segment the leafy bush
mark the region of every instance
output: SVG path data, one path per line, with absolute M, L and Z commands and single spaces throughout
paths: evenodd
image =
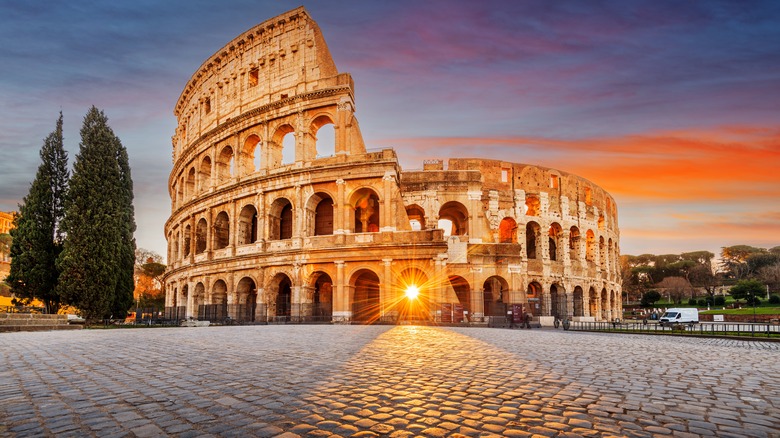
M 721 295 L 714 297 L 714 305 L 719 306 L 724 306 L 725 304 L 725 297 Z
M 755 305 L 757 306 L 761 304 L 761 299 L 757 296 L 753 297 L 748 297 L 747 300 L 746 299 L 748 305 Z
M 771 295 L 768 301 L 771 304 L 780 304 L 780 296 L 778 295 Z
M 710 300 L 702 298 L 697 301 L 697 305 L 701 307 L 704 307 L 709 305 L 708 301 Z
M 690 298 L 688 301 L 688 305 L 693 306 L 697 305 L 697 301 L 696 298 Z

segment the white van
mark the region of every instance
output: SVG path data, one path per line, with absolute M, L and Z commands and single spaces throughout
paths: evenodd
M 674 324 L 687 324 L 689 323 L 698 324 L 699 320 L 698 309 L 694 308 L 670 308 L 660 317 L 659 323 L 663 326 L 670 326 Z

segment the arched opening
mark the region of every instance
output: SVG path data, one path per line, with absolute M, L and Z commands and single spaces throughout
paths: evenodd
M 576 286 L 573 293 L 573 316 L 584 316 L 584 296 L 582 288 L 580 286 Z
M 334 208 L 334 201 L 327 195 L 318 195 L 321 199 L 316 205 L 314 213 L 314 235 L 329 235 L 333 234 Z
M 289 320 L 292 312 L 292 283 L 289 277 L 284 274 L 279 274 L 273 279 L 276 286 L 275 310 L 274 315 L 277 320 L 285 321 Z
M 563 235 L 562 231 L 562 227 L 557 223 L 553 223 L 550 227 L 548 234 L 548 247 L 549 257 L 551 261 L 559 261 L 559 248 L 563 248 L 561 240 Z
M 309 314 L 319 321 L 328 321 L 332 319 L 333 295 L 333 283 L 331 277 L 325 273 L 315 273 L 316 280 L 314 282 L 312 297 L 311 298 L 312 308 Z
M 177 315 L 184 319 L 187 315 L 186 307 L 188 303 L 189 293 L 189 289 L 187 284 L 184 284 L 181 291 L 178 299 L 174 305 L 180 308 L 176 310 Z
M 239 322 L 254 322 L 257 304 L 257 290 L 255 281 L 249 277 L 243 277 L 237 284 L 236 292 L 238 300 L 238 304 L 235 312 L 236 318 Z
M 354 217 L 354 233 L 378 232 L 380 228 L 380 205 L 378 196 L 373 190 L 364 188 L 359 190 L 353 195 L 350 203 L 353 209 Z
M 567 310 L 567 306 L 565 290 L 559 285 L 553 284 L 550 288 L 551 315 L 558 319 L 562 319 L 566 318 L 568 314 Z
M 380 317 L 379 286 L 379 278 L 375 273 L 369 270 L 361 270 L 352 276 L 351 285 L 353 289 L 352 314 L 353 321 L 364 323 L 372 323 L 378 321 Z
M 210 187 L 211 183 L 211 172 L 212 164 L 210 156 L 205 156 L 201 162 L 198 174 L 198 178 L 199 190 L 201 192 L 207 191 Z
M 209 304 L 205 306 L 205 319 L 207 320 L 220 322 L 225 320 L 228 316 L 227 309 L 227 284 L 221 279 L 215 282 L 213 286 Z
M 592 287 L 590 287 L 588 292 L 589 312 L 589 316 L 597 318 L 595 320 L 600 320 L 598 309 L 599 299 L 596 290 Z
M 424 209 L 418 205 L 414 204 L 406 207 L 406 212 L 409 220 L 410 226 L 413 231 L 417 231 L 425 229 L 425 216 Z
M 233 175 L 234 177 L 234 152 L 232 146 L 225 146 L 220 153 L 217 162 L 217 177 L 220 182 L 228 182 Z
M 172 258 L 170 260 L 175 261 L 179 260 L 179 250 L 180 238 L 180 234 L 177 230 L 173 239 L 171 251 Z
M 193 308 L 191 312 L 193 315 L 197 315 L 197 319 L 201 320 L 205 320 L 205 286 L 200 282 L 196 284 L 193 293 L 193 299 L 192 297 Z
M 464 312 L 470 313 L 471 309 L 470 303 L 471 297 L 471 289 L 467 280 L 460 276 L 452 275 L 454 276 L 449 276 L 449 281 L 456 295 L 458 302 L 454 311 L 454 322 L 462 322 L 464 318 Z
M 214 223 L 214 249 L 221 249 L 229 246 L 230 226 L 230 222 L 227 213 L 223 211 L 216 216 Z
M 528 259 L 538 259 L 538 252 L 537 250 L 540 238 L 540 227 L 538 223 L 532 221 L 527 223 L 526 228 L 526 255 Z
M 316 152 L 315 157 L 318 158 L 327 157 L 335 155 L 335 131 L 333 122 L 329 117 L 324 115 L 316 118 L 312 123 L 310 130 L 314 138 Z
M 540 212 L 540 201 L 538 195 L 526 195 L 526 216 L 539 216 Z
M 196 172 L 194 167 L 191 167 L 188 172 L 186 183 L 186 195 L 188 199 L 194 198 L 195 194 Z
M 469 216 L 468 211 L 464 205 L 456 201 L 451 201 L 443 204 L 439 211 L 439 220 L 438 227 L 444 230 L 444 236 L 463 236 L 468 234 L 468 220 Z
M 198 222 L 196 228 L 196 246 L 195 250 L 196 254 L 199 254 L 205 252 L 207 247 L 207 239 L 208 229 L 206 220 L 202 217 Z
M 605 222 L 603 213 L 600 213 L 599 215 L 597 225 L 598 223 L 598 229 L 601 231 L 605 230 L 604 229 L 604 224 Z
M 517 223 L 513 218 L 507 217 L 500 222 L 499 227 L 499 243 L 517 243 Z
M 606 250 L 606 244 L 603 236 L 599 236 L 599 246 L 600 266 L 603 271 L 606 270 L 608 261 Z
M 595 236 L 592 230 L 588 230 L 586 233 L 586 260 L 589 262 L 595 262 L 595 250 L 596 252 L 595 244 L 596 246 Z
M 541 285 L 537 282 L 530 282 L 527 288 L 526 296 L 528 303 L 528 308 L 527 312 L 533 315 L 537 315 L 537 316 L 541 314 L 541 301 L 542 289 Z
M 248 137 L 244 142 L 242 149 L 241 160 L 241 172 L 245 175 L 252 174 L 261 168 L 261 158 L 260 137 L 253 134 Z
M 604 287 L 601 292 L 601 316 L 602 320 L 609 320 L 609 309 L 610 305 L 608 292 Z
M 607 262 L 606 267 L 607 271 L 611 271 L 614 267 L 612 265 L 616 263 L 617 259 L 613 257 L 613 242 L 611 238 L 610 238 L 607 243 Z
M 580 234 L 579 229 L 575 226 L 570 227 L 569 241 L 570 261 L 580 261 Z
M 290 239 L 292 236 L 293 224 L 292 205 L 288 199 L 280 198 L 273 202 L 269 211 L 269 240 L 281 240 Z
M 175 203 L 176 206 L 180 206 L 184 201 L 185 200 L 184 193 L 184 177 L 180 178 L 176 186 L 175 191 L 176 194 Z
M 406 268 L 395 279 L 394 289 L 400 298 L 399 315 L 399 320 L 405 320 L 418 321 L 430 319 L 429 309 L 425 303 L 431 303 L 429 279 L 427 275 L 421 269 L 415 268 Z M 410 289 L 416 290 L 418 295 L 412 298 L 407 294 Z
M 506 313 L 509 296 L 508 297 L 509 290 L 507 281 L 501 277 L 497 276 L 490 276 L 483 284 L 484 315 L 489 316 L 505 316 Z
M 191 249 L 191 233 L 192 235 L 191 227 L 190 225 L 186 225 L 184 232 L 183 239 L 183 251 L 184 257 L 188 257 L 190 255 Z
M 294 132 L 288 132 L 282 139 L 282 165 L 291 164 L 295 162 L 297 158 L 296 153 L 296 137 Z
M 257 211 L 254 205 L 247 205 L 242 208 L 239 216 L 238 227 L 238 245 L 243 245 L 253 243 L 257 241 L 258 227 L 258 220 Z

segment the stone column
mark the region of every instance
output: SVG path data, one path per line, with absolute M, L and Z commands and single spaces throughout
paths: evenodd
M 337 198 L 334 204 L 334 234 L 344 234 L 348 231 L 346 225 L 345 227 L 347 202 L 345 198 L 346 194 L 345 181 L 341 179 L 336 180 L 337 190 Z
M 388 258 L 386 259 L 382 259 L 383 269 L 383 280 L 380 286 L 380 322 L 384 319 L 389 312 L 393 310 L 388 308 L 388 301 L 392 303 L 394 301 L 394 297 L 392 279 L 392 266 L 393 258 Z
M 348 308 L 348 297 L 346 296 L 347 290 L 345 283 L 345 276 L 344 272 L 345 268 L 345 261 L 333 261 L 337 268 L 335 289 L 333 295 L 333 315 L 334 321 L 348 321 L 351 315 L 351 312 Z

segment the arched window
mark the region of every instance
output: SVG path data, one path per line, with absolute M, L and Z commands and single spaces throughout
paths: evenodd
M 211 169 L 212 165 L 210 157 L 206 156 L 201 162 L 198 174 L 198 179 L 199 191 L 202 192 L 206 191 L 210 188 L 211 182 Z
M 244 142 L 241 155 L 241 174 L 248 175 L 253 173 L 260 169 L 261 159 L 260 137 L 253 134 L 248 137 Z
M 469 218 L 468 211 L 464 205 L 456 201 L 451 201 L 443 204 L 439 211 L 439 220 L 438 227 L 444 229 L 444 236 L 458 236 L 467 235 L 469 227 L 468 220 Z
M 570 260 L 575 261 L 579 261 L 580 255 L 580 234 L 579 230 L 575 225 L 570 228 L 569 242 Z
M 517 226 L 516 221 L 512 218 L 508 217 L 501 220 L 499 227 L 499 243 L 517 243 Z
M 258 220 L 256 208 L 252 205 L 247 205 L 242 208 L 239 217 L 238 228 L 237 245 L 243 245 L 252 243 L 257 240 L 258 228 Z
M 294 132 L 289 132 L 283 137 L 282 142 L 282 165 L 291 164 L 295 162 L 297 158 L 296 151 L 296 140 Z
M 217 163 L 217 176 L 220 182 L 225 182 L 229 180 L 234 174 L 234 153 L 232 147 L 226 145 L 221 151 L 218 158 Z
M 361 189 L 352 196 L 351 205 L 353 206 L 354 220 L 354 233 L 378 232 L 380 228 L 379 217 L 380 219 L 380 207 L 379 198 L 373 190 L 369 189 Z
M 195 196 L 195 180 L 196 180 L 195 176 L 196 172 L 194 167 L 191 167 L 188 172 L 187 180 L 186 185 L 186 196 L 190 199 Z
M 526 215 L 531 216 L 539 216 L 540 212 L 540 201 L 538 195 L 526 195 Z
M 196 228 L 196 254 L 202 253 L 206 251 L 207 243 L 207 223 L 205 219 L 201 218 L 198 222 Z
M 186 225 L 184 232 L 183 239 L 183 253 L 184 257 L 188 257 L 190 255 L 191 249 L 191 233 L 192 233 L 190 225 Z
M 329 235 L 333 234 L 333 219 L 334 217 L 333 200 L 329 197 L 320 200 L 315 209 L 314 230 L 314 235 Z
M 606 252 L 606 246 L 605 241 L 603 237 L 599 237 L 599 247 L 600 265 L 602 270 L 606 270 L 608 260 Z
M 589 262 L 594 262 L 595 260 L 596 243 L 594 231 L 590 230 L 586 232 L 586 260 Z
M 559 257 L 559 248 L 562 248 L 562 244 L 561 240 L 563 235 L 561 226 L 557 223 L 553 223 L 550 227 L 549 232 L 549 241 L 548 245 L 549 257 L 551 261 L 558 261 Z
M 214 224 L 214 249 L 221 249 L 227 247 L 229 243 L 230 227 L 229 219 L 227 213 L 223 211 L 219 213 L 215 219 Z
M 421 230 L 425 229 L 425 215 L 424 210 L 420 206 L 415 204 L 406 207 L 406 212 L 409 219 L 411 229 L 415 231 Z
M 333 122 L 329 117 L 324 115 L 318 117 L 312 122 L 310 130 L 314 138 L 313 139 L 315 143 L 315 158 L 327 157 L 335 155 L 335 131 Z
M 282 198 L 278 198 L 271 206 L 269 210 L 269 240 L 279 240 L 290 239 L 292 236 L 293 224 L 293 214 L 292 205 L 289 200 Z
M 526 224 L 526 254 L 528 259 L 535 259 L 539 256 L 537 250 L 540 237 L 540 225 L 533 221 Z

